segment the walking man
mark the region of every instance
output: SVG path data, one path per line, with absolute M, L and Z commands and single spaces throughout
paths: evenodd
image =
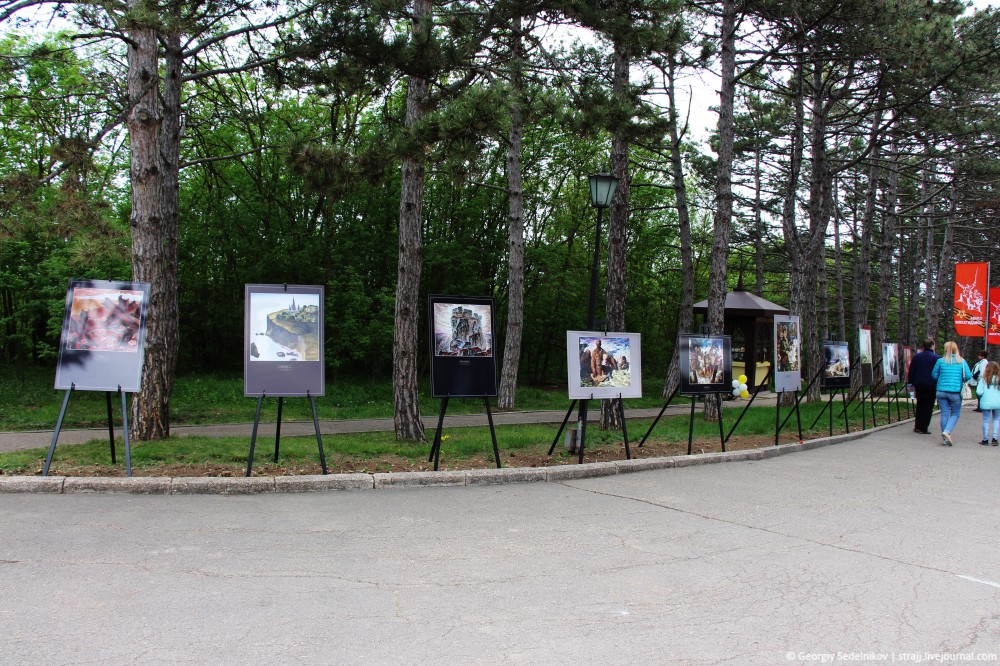
M 920 434 L 931 434 L 928 429 L 932 416 L 936 395 L 937 380 L 932 376 L 932 371 L 940 357 L 934 351 L 936 342 L 929 338 L 924 341 L 922 351 L 914 355 L 911 361 L 909 371 L 910 382 L 914 388 L 916 398 L 914 431 Z

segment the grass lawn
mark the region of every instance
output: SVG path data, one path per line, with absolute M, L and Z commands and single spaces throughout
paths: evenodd
M 243 374 L 218 375 L 201 373 L 177 376 L 170 402 L 171 424 L 182 425 L 253 422 L 257 399 L 243 396 Z M 65 392 L 53 389 L 55 370 L 43 368 L 2 368 L 0 372 L 0 431 L 43 430 L 54 428 Z M 326 395 L 316 398 L 319 419 L 344 419 L 389 418 L 393 416 L 391 380 L 343 379 L 326 385 Z M 106 396 L 101 392 L 77 391 L 71 396 L 63 428 L 104 427 L 107 423 Z M 518 388 L 515 408 L 522 411 L 565 410 L 569 404 L 565 386 Z M 305 399 L 289 399 L 284 402 L 283 420 L 312 420 L 309 401 Z M 644 398 L 628 401 L 628 408 L 661 407 L 660 385 L 647 385 Z M 441 403 L 430 395 L 429 382 L 422 382 L 420 389 L 421 413 L 426 416 L 437 416 Z M 448 414 L 481 413 L 484 405 L 478 400 L 452 400 L 448 407 Z M 114 412 L 120 412 L 120 398 L 113 399 Z
M 250 438 L 189 436 L 131 445 L 133 473 L 138 476 L 241 476 L 245 473 Z M 323 436 L 323 442 L 330 473 L 430 470 L 434 467 L 427 461 L 430 445 L 397 442 L 392 432 Z M 558 424 L 496 426 L 496 431 L 503 467 L 528 467 L 576 463 L 577 455 L 568 453 L 560 440 L 552 456 L 547 452 L 558 430 Z M 278 464 L 273 462 L 274 443 L 272 438 L 258 437 L 253 470 L 255 475 L 319 474 L 321 470 L 315 437 L 282 437 Z M 57 446 L 50 474 L 74 476 L 124 476 L 124 453 L 118 440 L 118 465 L 111 465 L 107 439 L 96 439 L 85 444 Z M 642 448 L 637 444 L 649 427 L 652 419 L 629 419 L 627 423 L 633 458 L 687 454 L 689 417 L 685 414 L 662 418 Z M 444 429 L 440 469 L 465 469 L 495 466 L 489 429 L 485 427 Z M 221 421 L 252 420 L 253 400 L 234 393 L 233 380 L 188 378 L 181 393 L 190 396 L 202 390 L 202 414 L 230 414 Z M 774 407 L 750 407 L 726 444 L 728 451 L 774 445 L 775 413 Z M 626 459 L 621 432 L 601 431 L 594 425 L 587 430 L 586 462 Z M 0 474 L 32 475 L 41 473 L 47 450 L 37 449 L 0 454 Z M 351 413 L 391 417 L 391 407 L 361 387 L 351 394 L 358 400 L 367 394 L 373 405 L 366 409 L 358 404 L 329 409 L 321 418 L 348 418 Z M 800 411 L 804 440 L 829 435 L 829 411 L 821 414 L 824 404 L 802 405 Z M 718 423 L 707 423 L 695 414 L 692 453 L 721 451 Z M 534 409 L 564 409 L 569 406 L 564 393 L 536 391 L 532 393 Z M 730 433 L 746 402 L 727 402 L 723 419 L 724 433 Z M 851 432 L 861 429 L 863 419 L 857 402 L 847 408 Z M 782 431 L 781 443 L 799 441 L 794 413 Z M 840 403 L 835 407 L 834 434 L 846 431 Z M 663 406 L 662 399 L 628 402 L 627 408 Z M 96 400 L 92 408 L 96 425 L 102 425 L 103 400 Z M 209 385 L 228 392 L 228 399 L 217 401 Z M 474 401 L 456 401 L 469 404 L 469 412 L 481 413 L 483 407 Z M 887 423 L 884 403 L 877 411 L 879 424 Z M 900 406 L 903 419 L 908 416 L 904 405 Z M 306 413 L 290 418 L 311 418 Z M 334 402 L 332 395 L 320 402 Z M 0 407 L 10 408 L 6 398 Z M 782 410 L 782 420 L 790 411 Z M 895 406 L 891 417 L 896 420 Z

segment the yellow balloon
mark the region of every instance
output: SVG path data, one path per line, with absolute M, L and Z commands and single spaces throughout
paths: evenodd
M 740 375 L 738 379 L 739 383 L 743 384 L 747 383 L 747 379 L 748 379 L 746 375 Z
M 745 390 L 741 392 L 740 397 L 745 399 L 749 397 L 749 392 Z

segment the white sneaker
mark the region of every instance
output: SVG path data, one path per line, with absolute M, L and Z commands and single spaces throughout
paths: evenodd
M 953 446 L 953 441 L 950 435 L 951 434 L 947 432 L 943 432 L 942 435 L 944 442 L 945 445 L 949 446 Z

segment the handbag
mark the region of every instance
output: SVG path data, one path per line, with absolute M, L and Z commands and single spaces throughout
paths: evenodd
M 970 377 L 968 380 L 963 382 L 961 390 L 961 396 L 963 400 L 971 400 L 973 396 L 972 388 L 971 387 L 975 381 L 976 381 L 974 377 Z M 965 378 L 965 369 L 963 366 L 962 371 L 963 380 Z

